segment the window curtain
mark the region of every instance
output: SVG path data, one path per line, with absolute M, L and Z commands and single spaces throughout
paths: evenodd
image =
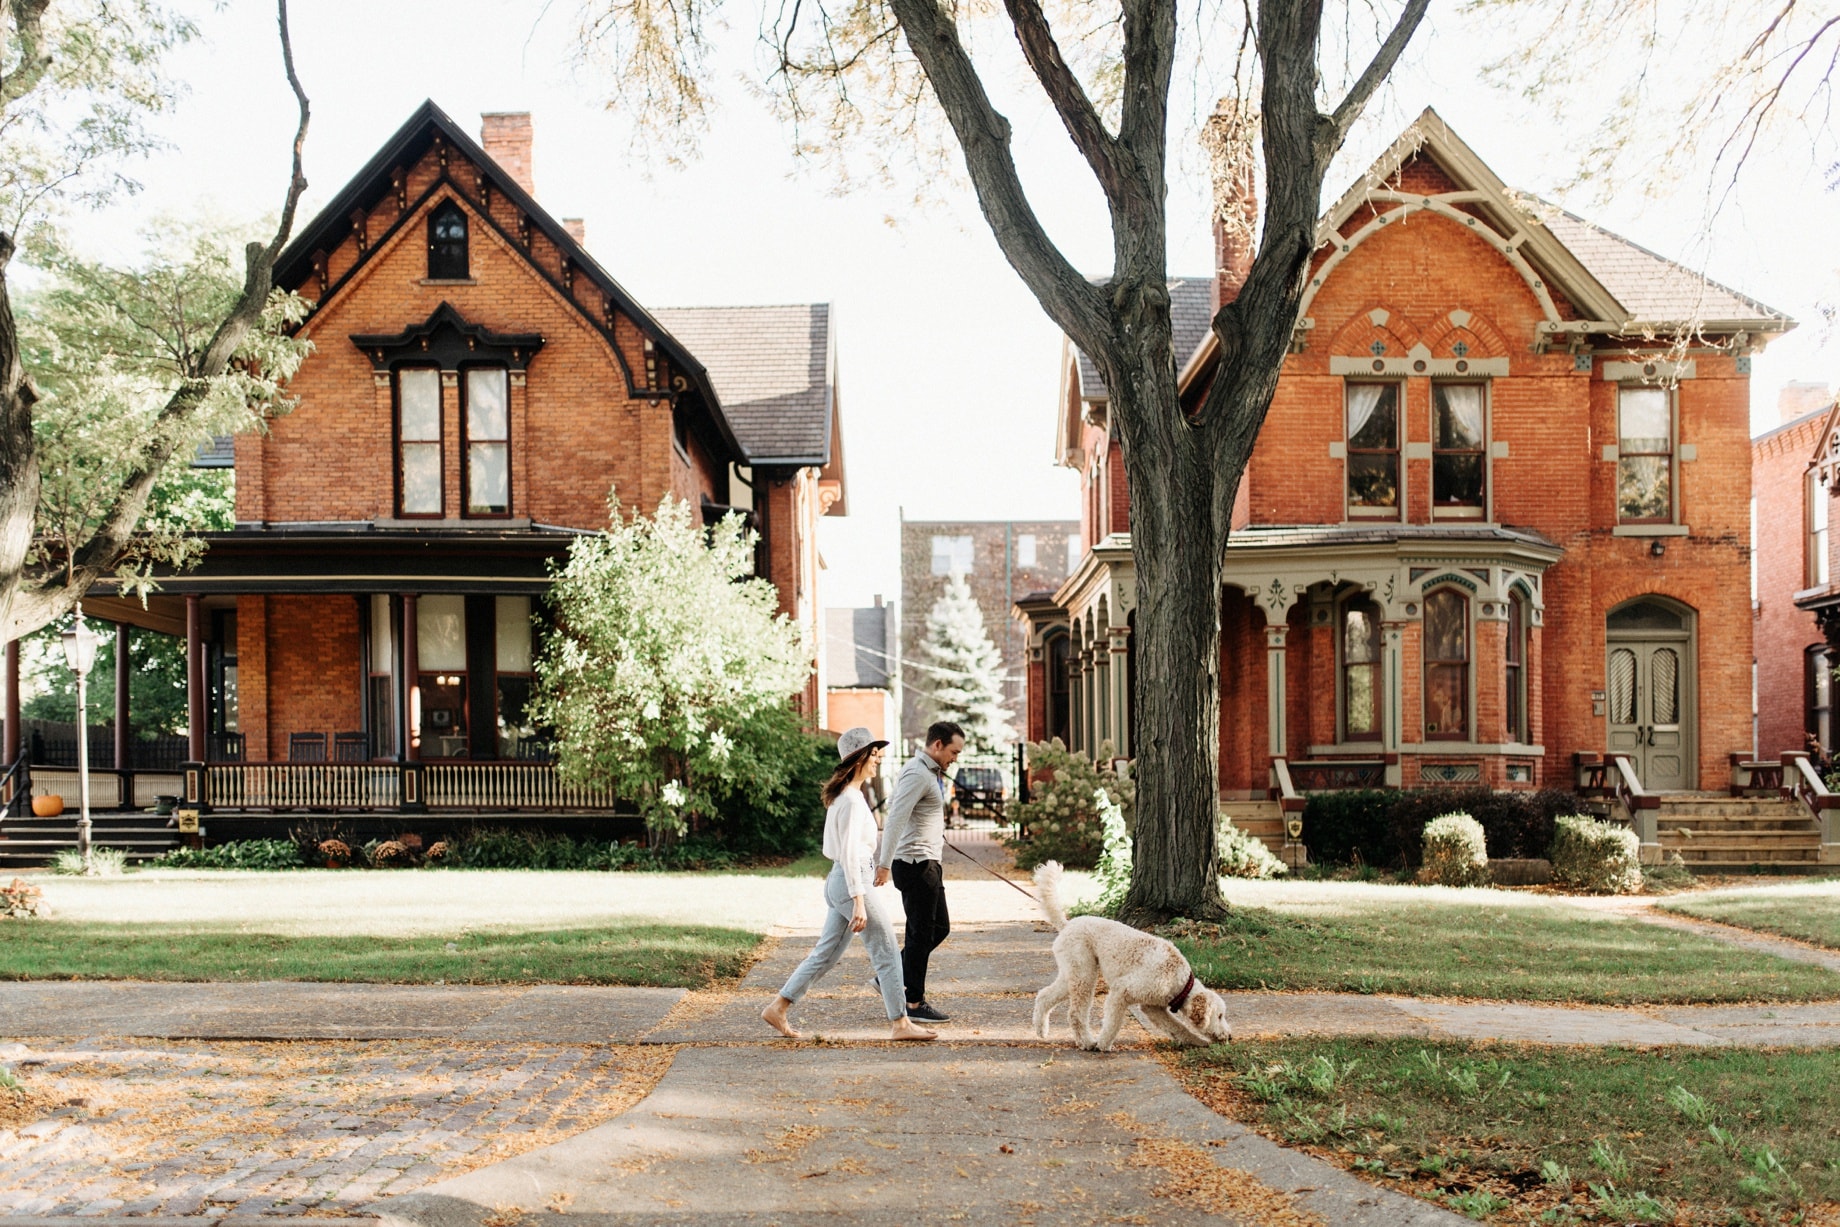
M 1459 450 L 1481 448 L 1483 441 L 1483 389 L 1476 385 L 1452 384 L 1437 387 L 1444 413 L 1440 414 L 1438 447 Z
M 1377 409 L 1383 396 L 1388 390 L 1388 384 L 1353 384 L 1347 386 L 1348 439 L 1353 440 L 1360 434 Z

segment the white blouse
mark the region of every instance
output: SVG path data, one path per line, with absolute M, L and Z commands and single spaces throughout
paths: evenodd
M 879 835 L 873 814 L 860 789 L 852 787 L 844 790 L 827 810 L 822 847 L 823 854 L 842 867 L 851 898 L 866 895 L 872 884 L 873 866 Z

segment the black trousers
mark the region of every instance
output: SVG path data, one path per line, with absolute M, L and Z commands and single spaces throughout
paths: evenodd
M 902 957 L 907 1002 L 913 1004 L 924 1002 L 928 961 L 931 952 L 945 940 L 951 930 L 943 885 L 942 865 L 939 861 L 913 862 L 896 859 L 891 864 L 891 880 L 902 896 L 906 920 Z

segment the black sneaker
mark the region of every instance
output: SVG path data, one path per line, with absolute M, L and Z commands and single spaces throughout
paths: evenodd
M 938 1010 L 925 1000 L 917 1005 L 908 1005 L 907 1016 L 910 1020 L 918 1022 L 941 1023 L 950 1021 L 950 1016 Z

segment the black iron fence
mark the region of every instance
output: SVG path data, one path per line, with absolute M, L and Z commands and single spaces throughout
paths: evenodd
M 88 731 L 89 764 L 95 769 L 154 771 L 176 771 L 187 756 L 187 738 L 176 735 L 161 735 L 150 738 L 130 737 L 128 763 L 116 763 L 113 721 L 91 725 Z M 22 750 L 30 763 L 41 766 L 75 768 L 78 764 L 77 730 L 74 723 L 44 720 L 28 719 L 22 721 Z

